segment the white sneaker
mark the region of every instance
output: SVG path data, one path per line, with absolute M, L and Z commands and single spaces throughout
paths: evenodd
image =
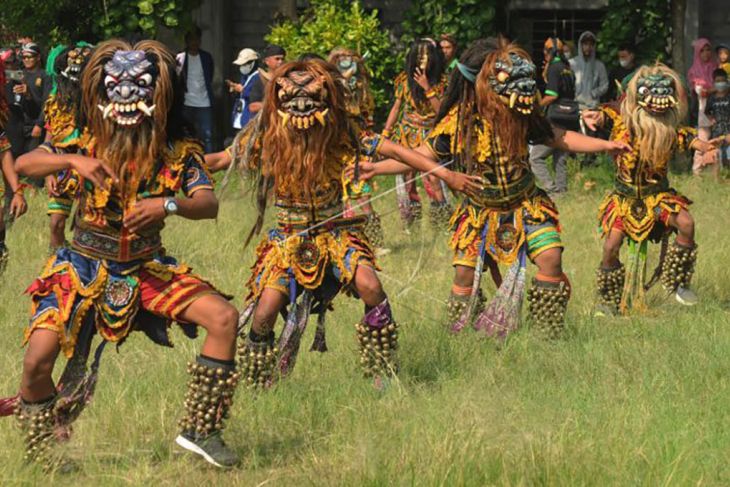
M 683 305 L 688 306 L 695 306 L 698 302 L 698 297 L 692 290 L 688 288 L 684 288 L 680 286 L 675 292 L 675 297 L 676 301 Z

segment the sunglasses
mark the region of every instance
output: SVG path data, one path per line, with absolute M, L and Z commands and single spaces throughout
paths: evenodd
M 36 57 L 36 55 L 22 55 L 21 58 L 25 60 L 26 59 L 35 59 Z

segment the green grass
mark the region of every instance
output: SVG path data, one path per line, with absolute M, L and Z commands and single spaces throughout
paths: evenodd
M 212 470 L 172 446 L 186 383 L 185 363 L 195 355 L 203 340 L 189 341 L 175 330 L 176 349 L 164 349 L 135 334 L 117 351 L 108 347 L 103 359 L 97 396 L 77 423 L 70 448 L 84 468 L 78 475 L 50 479 L 60 485 L 675 485 L 730 485 L 730 388 L 730 333 L 728 252 L 730 193 L 726 184 L 674 175 L 675 186 L 693 198 L 701 253 L 695 283 L 702 302 L 690 310 L 665 301 L 657 288 L 650 294 L 651 311 L 645 315 L 610 320 L 591 317 L 594 270 L 599 260 L 600 242 L 595 229 L 596 208 L 611 179 L 606 171 L 594 170 L 582 175 L 572 168 L 570 195 L 558 201 L 564 226 L 565 268 L 574 283 L 565 340 L 544 343 L 524 327 L 500 350 L 468 331 L 457 337 L 448 336 L 440 323 L 452 275 L 445 235 L 433 233 L 425 224 L 422 232 L 408 239 L 399 230 L 393 195 L 377 201 L 393 252 L 382 259 L 383 280 L 402 328 L 400 380 L 382 394 L 359 375 L 353 325 L 362 316 L 360 303 L 341 296 L 329 318 L 329 354 L 308 353 L 313 326 L 308 330 L 294 374 L 271 391 L 255 396 L 239 389 L 226 436 L 243 460 L 242 468 L 224 473 Z M 172 221 L 165 233 L 169 251 L 241 301 L 255 246 L 241 248 L 253 218 L 252 200 L 229 190 L 217 222 Z M 43 194 L 30 197 L 31 213 L 12 226 L 8 237 L 13 257 L 0 285 L 0 324 L 5 338 L 0 346 L 0 391 L 7 395 L 17 391 L 23 351 L 19 345 L 30 301 L 21 294 L 42 267 L 48 240 Z M 0 478 L 2 485 L 37 485 L 47 481 L 39 471 L 23 466 L 21 438 L 11 418 L 0 421 Z M 584 177 L 599 181 L 594 190 L 583 190 Z

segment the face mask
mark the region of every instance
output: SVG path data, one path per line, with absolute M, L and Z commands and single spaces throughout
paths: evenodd
M 631 63 L 632 63 L 631 60 L 625 59 L 621 59 L 620 58 L 619 63 L 622 68 L 626 68 L 630 67 Z
M 726 82 L 715 82 L 714 84 L 714 88 L 718 91 L 724 91 L 730 88 L 730 83 Z
M 254 64 L 253 62 L 249 62 L 239 67 L 239 70 L 241 74 L 246 75 L 250 74 L 253 69 Z

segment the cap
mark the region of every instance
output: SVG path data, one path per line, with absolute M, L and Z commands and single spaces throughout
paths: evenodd
M 282 56 L 286 56 L 286 50 L 280 46 L 276 45 L 268 45 L 264 50 L 261 57 L 265 59 L 272 56 L 276 56 L 280 55 Z
M 545 41 L 544 46 L 544 48 L 549 50 L 550 49 L 556 48 L 558 50 L 562 50 L 564 45 L 563 44 L 563 43 L 559 38 L 555 37 L 550 37 Z M 557 42 L 557 46 L 552 45 L 555 42 Z
M 244 65 L 252 61 L 259 59 L 258 53 L 252 49 L 248 48 L 244 48 L 239 52 L 237 57 L 233 64 L 239 65 Z
M 39 55 L 40 53 L 40 49 L 38 45 L 36 43 L 30 42 L 31 43 L 26 43 L 22 45 L 21 49 L 21 53 L 26 54 L 24 53 L 29 53 L 35 55 Z

